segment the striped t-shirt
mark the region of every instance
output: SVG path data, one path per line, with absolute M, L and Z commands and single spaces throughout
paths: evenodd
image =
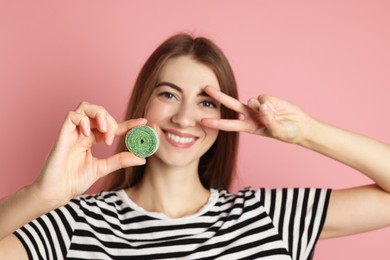
M 38 218 L 15 232 L 27 251 L 30 259 L 202 259 L 273 259 L 277 260 L 292 259 L 311 259 L 317 241 L 324 223 L 331 190 L 323 189 L 262 189 L 254 190 L 249 188 L 232 195 L 225 190 L 211 190 L 211 195 L 207 204 L 195 214 L 181 218 L 170 218 L 160 213 L 148 212 L 131 201 L 124 190 L 113 192 L 106 192 L 96 195 L 83 195 L 72 200 L 66 205 Z

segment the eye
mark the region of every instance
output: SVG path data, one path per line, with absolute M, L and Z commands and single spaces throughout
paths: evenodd
M 177 99 L 175 95 L 167 91 L 163 91 L 165 92 L 158 93 L 159 98 L 160 97 L 163 97 L 167 99 Z
M 216 102 L 208 101 L 203 101 L 199 104 L 201 104 L 201 106 L 209 108 L 218 108 L 218 106 L 214 103 Z

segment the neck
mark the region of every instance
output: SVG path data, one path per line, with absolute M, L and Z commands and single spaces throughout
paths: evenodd
M 127 193 L 134 202 L 146 210 L 152 212 L 159 212 L 164 214 L 169 217 L 176 218 L 191 215 L 200 210 L 207 202 L 209 198 L 209 191 L 203 187 L 199 178 L 197 166 L 198 161 L 191 165 L 183 166 L 169 166 L 162 163 L 156 158 L 151 157 L 148 160 L 142 181 L 135 187 L 128 189 Z

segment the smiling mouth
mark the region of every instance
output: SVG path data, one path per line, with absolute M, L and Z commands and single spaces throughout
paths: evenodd
M 169 139 L 177 143 L 184 144 L 186 144 L 194 142 L 197 139 L 194 137 L 183 137 L 175 135 L 171 133 L 167 132 L 166 135 Z

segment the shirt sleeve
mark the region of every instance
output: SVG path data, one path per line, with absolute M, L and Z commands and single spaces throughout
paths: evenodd
M 256 194 L 261 203 L 271 218 L 274 225 L 278 231 L 289 253 L 294 260 L 303 259 L 311 259 L 314 252 L 314 248 L 322 230 L 325 221 L 331 190 L 327 189 L 301 188 L 287 188 L 283 189 L 259 189 Z
M 68 250 L 74 229 L 75 224 L 77 220 L 77 213 L 80 205 L 74 199 L 66 205 L 50 212 L 32 221 L 14 232 L 15 236 L 20 240 L 27 252 L 29 259 L 62 259 L 66 258 L 66 253 Z

